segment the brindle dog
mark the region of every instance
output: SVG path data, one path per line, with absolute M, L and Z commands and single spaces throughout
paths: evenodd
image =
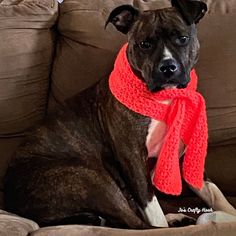
M 148 228 L 152 226 L 167 226 L 166 222 L 153 190 L 146 164 L 149 148 L 146 137 L 154 130 L 157 134 L 159 127 L 154 125 L 152 120 L 129 110 L 115 99 L 109 90 L 107 78 L 88 89 L 68 100 L 65 107 L 49 117 L 40 125 L 34 129 L 25 142 L 17 151 L 6 175 L 5 184 L 5 197 L 6 209 L 17 214 L 34 220 L 41 225 L 53 225 L 63 223 L 81 223 L 100 224 L 100 217 L 106 219 L 106 224 L 115 227 L 140 228 Z M 187 86 L 190 71 L 196 63 L 199 46 L 197 38 L 196 24 L 203 16 L 206 10 L 206 5 L 200 1 L 173 0 L 171 8 L 161 9 L 153 11 L 140 12 L 129 5 L 125 5 L 117 8 L 110 14 L 107 23 L 111 22 L 120 31 L 128 34 L 129 45 L 127 51 L 128 60 L 136 74 L 147 84 L 147 88 L 153 92 L 172 86 L 182 88 Z M 222 210 L 235 215 L 235 210 L 227 201 L 215 185 L 206 181 L 202 190 L 192 189 L 210 206 L 217 210 Z M 167 216 L 168 221 L 172 220 L 171 216 Z

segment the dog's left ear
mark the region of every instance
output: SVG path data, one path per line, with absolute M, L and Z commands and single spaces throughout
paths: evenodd
M 110 14 L 106 22 L 105 27 L 111 22 L 116 28 L 119 31 L 125 34 L 127 34 L 135 20 L 136 16 L 138 16 L 138 12 L 139 13 L 137 9 L 130 5 L 121 5 L 113 10 Z
M 203 16 L 204 16 L 207 11 L 207 6 L 204 2 L 200 1 L 193 0 L 171 0 L 171 3 L 173 7 L 174 7 L 179 11 L 186 22 L 186 23 L 190 25 L 195 23 L 196 25 L 200 20 Z

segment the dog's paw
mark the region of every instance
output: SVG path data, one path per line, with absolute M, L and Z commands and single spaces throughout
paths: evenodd
M 170 213 L 166 215 L 165 216 L 168 223 L 169 227 L 181 227 L 191 225 L 195 225 L 196 223 L 196 219 L 192 217 L 190 217 L 181 213 L 175 214 Z

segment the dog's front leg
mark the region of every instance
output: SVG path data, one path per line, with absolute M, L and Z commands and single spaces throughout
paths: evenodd
M 228 201 L 220 190 L 215 184 L 208 180 L 206 181 L 204 181 L 204 183 L 203 188 L 199 190 L 200 189 L 193 188 L 193 187 L 189 185 L 190 189 L 198 195 L 209 207 L 213 208 L 213 210 L 218 211 L 222 211 L 232 215 L 236 216 L 236 210 Z
M 133 194 L 133 195 L 141 209 L 142 214 L 146 222 L 148 222 L 151 226 L 160 227 L 168 227 L 168 224 L 160 205 L 153 191 L 152 192 L 152 188 L 149 184 L 147 173 L 147 171 L 140 166 L 145 166 L 145 163 L 142 163 L 141 159 L 136 156 L 134 156 L 138 154 L 132 153 L 128 160 L 134 161 L 131 160 L 135 160 L 135 165 L 126 161 L 126 167 L 130 167 L 126 175 L 127 180 L 129 179 L 130 184 L 130 188 Z
M 169 227 L 163 212 L 155 195 L 151 183 L 150 178 L 148 174 L 146 163 L 146 157 L 145 146 L 143 148 L 137 139 L 135 141 L 135 135 L 120 137 L 123 134 L 120 131 L 115 138 L 116 142 L 114 142 L 115 149 L 115 153 L 114 158 L 116 159 L 114 163 L 118 163 L 119 174 L 123 180 L 126 187 L 129 191 L 137 205 L 141 213 L 144 220 L 152 226 L 159 227 Z M 113 136 L 116 131 L 114 131 Z M 145 142 L 142 144 L 145 145 Z
M 168 227 L 168 224 L 162 210 L 149 182 L 148 176 L 145 163 L 140 155 L 138 155 L 138 152 L 134 152 L 129 155 L 125 155 L 122 151 L 127 149 L 121 146 L 123 145 L 119 145 L 119 149 L 117 153 L 117 160 L 111 161 L 112 157 L 109 157 L 109 165 L 107 159 L 104 160 L 104 166 L 109 173 L 113 176 L 113 178 L 120 187 L 124 195 L 129 199 L 129 203 L 132 205 L 136 212 L 139 212 L 141 215 L 143 220 L 148 224 L 155 227 Z M 114 166 L 119 167 L 114 169 Z
M 118 175 L 119 175 L 128 191 L 132 197 L 142 215 L 143 220 L 150 224 L 151 226 L 160 227 L 168 227 L 167 221 L 156 197 L 154 193 L 149 172 L 147 166 L 147 157 L 146 138 L 148 134 L 148 127 L 150 123 L 150 118 L 145 117 L 133 112 L 122 105 L 112 96 L 108 96 L 108 98 L 102 103 L 101 112 L 103 116 L 101 120 L 105 118 L 105 123 L 103 120 L 104 129 L 104 133 L 109 134 L 107 141 L 112 149 L 112 155 L 108 158 L 111 164 L 110 165 L 119 173 L 112 173 L 109 171 L 113 176 L 113 180 Z M 107 161 L 103 162 L 107 164 Z

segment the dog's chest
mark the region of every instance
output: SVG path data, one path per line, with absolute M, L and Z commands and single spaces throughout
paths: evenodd
M 166 135 L 168 131 L 167 124 L 166 126 L 165 122 L 153 119 L 151 119 L 151 120 L 148 127 L 148 132 L 146 138 L 146 146 L 147 150 L 148 158 L 156 158 L 159 156 L 161 149 L 166 137 Z M 184 154 L 185 150 L 185 145 L 181 139 L 179 141 L 179 155 L 180 157 Z
M 165 122 L 159 120 L 151 119 L 151 120 L 148 127 L 148 132 L 146 138 L 146 146 L 148 154 L 148 158 L 152 157 L 157 158 L 160 153 L 161 149 L 162 146 L 165 140 L 166 135 L 168 130 L 167 125 L 166 126 Z M 182 156 L 185 151 L 185 146 L 182 140 L 180 140 L 179 143 L 179 156 Z M 170 100 L 165 100 L 167 101 L 162 101 L 163 104 L 171 104 L 172 101 Z
M 167 128 L 166 124 L 162 121 L 153 119 L 152 118 L 150 123 L 149 123 L 147 136 L 146 139 L 146 146 L 148 154 L 148 157 L 153 157 L 157 158 L 159 154 L 165 138 L 167 132 Z M 166 104 L 171 104 L 172 101 L 170 100 L 166 100 L 161 102 L 161 103 Z
M 146 146 L 148 154 L 148 157 L 156 157 L 159 155 L 164 139 L 166 135 L 167 129 L 166 125 L 163 121 L 159 121 L 154 119 L 151 119 L 151 121 L 148 127 L 148 133 L 146 139 Z

